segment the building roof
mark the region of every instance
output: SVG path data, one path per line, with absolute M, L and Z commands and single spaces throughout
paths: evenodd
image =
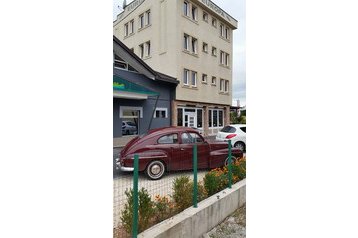
M 113 38 L 113 44 L 117 44 L 118 45 L 137 63 L 150 73 L 153 77 L 152 79 L 165 82 L 176 84 L 176 85 L 179 84 L 179 81 L 175 78 L 165 74 L 158 72 L 153 69 L 148 65 L 123 43 L 117 38 L 114 35 Z M 136 68 L 136 70 L 140 73 L 141 73 L 141 69 L 137 69 L 135 66 L 136 65 L 132 65 L 133 68 Z

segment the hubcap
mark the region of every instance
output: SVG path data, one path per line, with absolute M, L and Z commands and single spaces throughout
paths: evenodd
M 161 171 L 161 169 L 159 165 L 153 165 L 151 168 L 151 173 L 156 175 L 157 174 Z

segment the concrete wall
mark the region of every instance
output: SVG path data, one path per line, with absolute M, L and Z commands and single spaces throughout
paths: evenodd
M 225 218 L 234 212 L 238 208 L 245 204 L 246 200 L 246 179 L 233 185 L 231 189 L 226 189 L 199 203 L 197 208 L 192 207 L 185 210 L 181 213 L 158 224 L 138 235 L 139 238 L 151 237 L 152 238 L 195 238 L 200 237 L 222 222 Z

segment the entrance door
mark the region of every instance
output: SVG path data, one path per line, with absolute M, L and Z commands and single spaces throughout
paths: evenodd
M 184 126 L 187 127 L 196 127 L 196 113 L 194 112 L 184 112 Z

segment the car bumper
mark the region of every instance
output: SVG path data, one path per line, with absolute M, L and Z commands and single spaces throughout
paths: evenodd
M 123 172 L 130 172 L 134 171 L 134 168 L 132 167 L 125 167 L 120 164 L 120 161 L 118 157 L 116 160 L 116 170 L 121 170 Z

